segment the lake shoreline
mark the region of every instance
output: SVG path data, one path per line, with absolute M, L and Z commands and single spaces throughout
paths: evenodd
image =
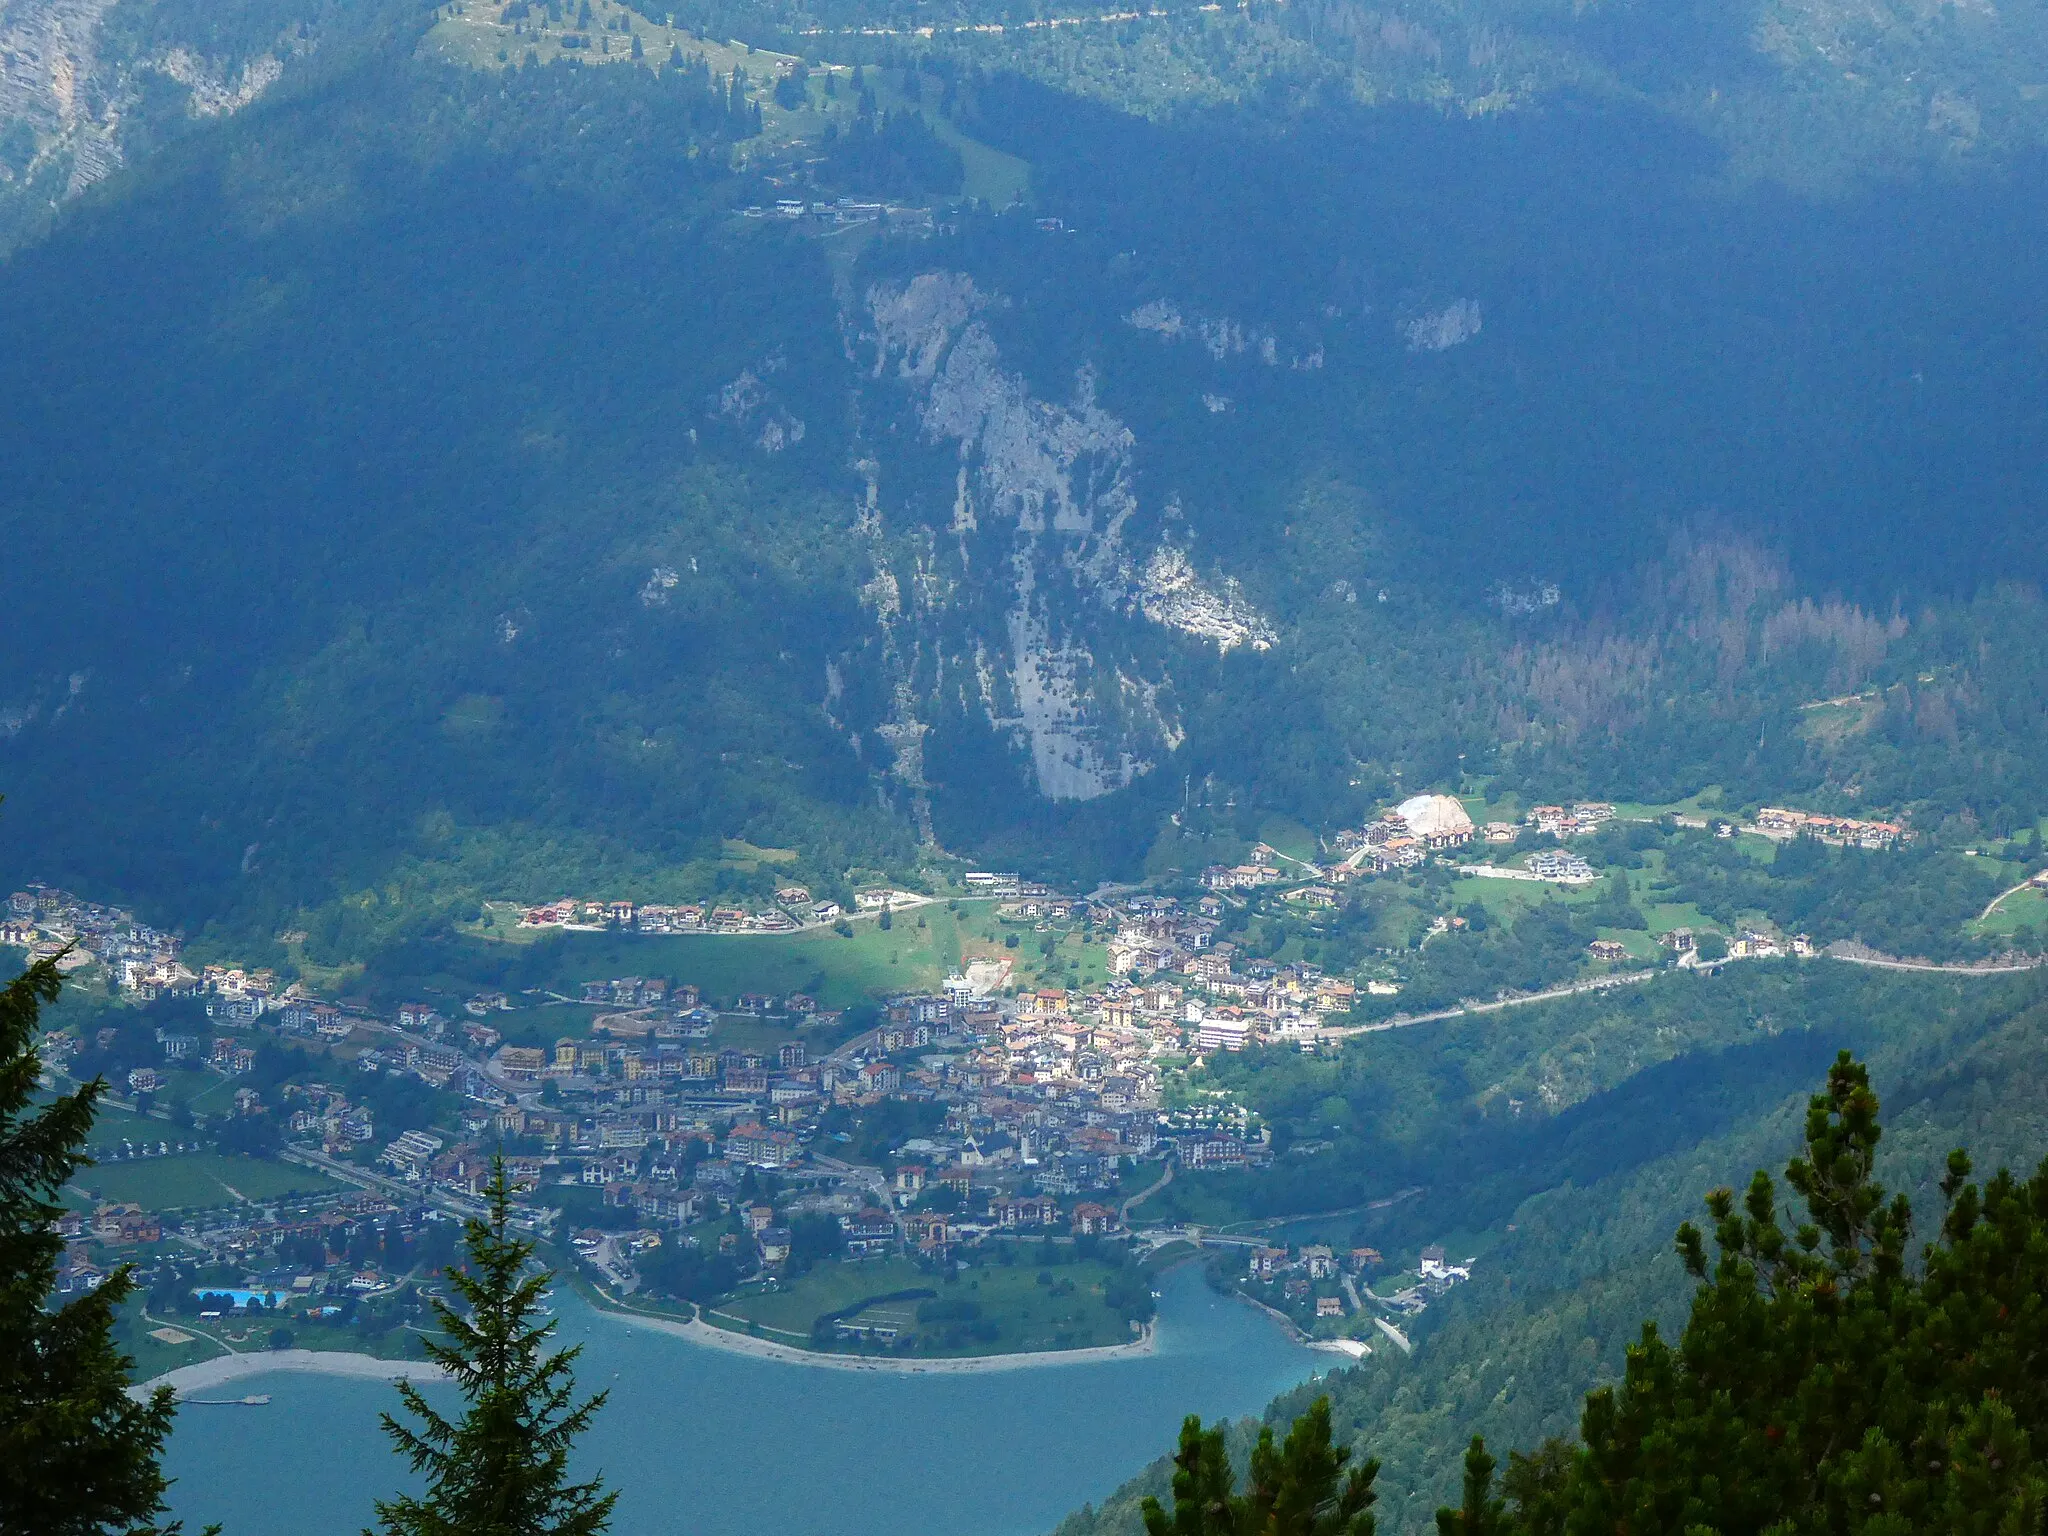
M 1048 1531 L 1085 1500 L 1102 1498 L 1171 1446 L 1188 1411 L 1231 1419 L 1253 1415 L 1333 1362 L 1295 1347 L 1265 1315 L 1208 1290 L 1197 1273 L 1163 1277 L 1156 1351 L 1083 1369 L 930 1370 L 934 1362 L 908 1362 L 923 1373 L 763 1364 L 654 1329 L 599 1322 L 583 1288 L 559 1282 L 552 1298 L 562 1347 L 583 1346 L 576 1370 L 580 1390 L 613 1393 L 576 1455 L 620 1490 L 615 1536 L 675 1536 L 678 1509 L 698 1536 L 753 1536 L 767 1517 L 796 1536 L 1027 1536 Z M 379 1409 L 403 1418 L 393 1386 L 297 1370 L 184 1394 L 211 1401 L 270 1395 L 268 1407 L 191 1406 L 179 1412 L 164 1457 L 173 1515 L 194 1533 L 217 1521 L 229 1532 L 290 1531 L 296 1536 L 354 1536 L 375 1523 L 374 1501 L 410 1485 L 404 1463 L 379 1427 Z M 418 1387 L 444 1413 L 462 1408 L 448 1385 Z M 1025 1357 L 1026 1366 L 1072 1363 L 1075 1355 Z M 395 1360 L 352 1367 L 373 1376 L 401 1368 Z M 264 1351 L 250 1351 L 244 1370 L 271 1364 Z
M 438 1382 L 447 1379 L 442 1368 L 430 1361 L 384 1359 L 354 1352 L 290 1349 L 234 1352 L 174 1369 L 130 1389 L 131 1396 L 144 1397 L 160 1387 L 170 1387 L 182 1401 L 190 1393 L 215 1388 L 248 1377 L 282 1371 L 390 1381 Z
M 952 1374 L 1092 1363 L 1149 1356 L 1157 1351 L 1155 1324 L 1146 1324 L 1141 1335 L 1129 1343 L 1073 1349 L 955 1357 L 898 1358 L 840 1355 L 782 1344 L 708 1324 L 699 1319 L 688 1320 L 633 1311 L 601 1299 L 594 1304 L 599 1313 L 630 1325 L 665 1333 L 705 1347 L 789 1364 L 831 1369 L 909 1374 Z
M 693 1320 L 639 1313 L 599 1298 L 592 1306 L 597 1314 L 628 1325 L 668 1334 L 699 1346 L 781 1363 L 834 1369 L 905 1374 L 952 1374 L 1093 1363 L 1146 1357 L 1157 1352 L 1155 1325 L 1147 1323 L 1141 1336 L 1126 1344 L 962 1357 L 897 1358 L 838 1355 L 777 1343 Z M 384 1359 L 354 1352 L 289 1349 L 229 1353 L 172 1370 L 133 1387 L 130 1394 L 140 1398 L 166 1385 L 182 1400 L 192 1393 L 210 1390 L 252 1376 L 278 1371 L 391 1381 L 440 1382 L 447 1373 L 430 1361 Z

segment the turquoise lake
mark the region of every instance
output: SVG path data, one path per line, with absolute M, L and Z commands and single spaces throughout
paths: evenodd
M 620 1495 L 612 1530 L 620 1536 L 740 1536 L 768 1529 L 811 1536 L 1037 1536 L 1082 1502 L 1098 1499 L 1173 1444 L 1181 1418 L 1254 1415 L 1276 1394 L 1339 1362 L 1296 1345 L 1263 1312 L 1210 1291 L 1195 1266 L 1163 1276 L 1157 1351 L 1149 1357 L 979 1373 L 919 1376 L 818 1369 L 719 1351 L 607 1319 L 565 1289 L 557 1293 L 562 1341 L 584 1345 L 579 1379 L 612 1395 L 586 1442 L 578 1472 L 600 1471 Z M 270 1393 L 268 1407 L 184 1407 L 167 1456 L 173 1511 L 193 1531 L 218 1520 L 225 1536 L 353 1536 L 372 1520 L 374 1500 L 404 1486 L 403 1467 L 378 1428 L 379 1411 L 395 1406 L 396 1388 L 384 1383 L 284 1371 L 234 1382 L 232 1395 Z M 447 1388 L 431 1388 L 437 1406 L 453 1399 Z

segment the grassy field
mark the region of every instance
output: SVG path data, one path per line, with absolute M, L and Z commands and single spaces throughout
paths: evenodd
M 1814 701 L 1803 706 L 1798 729 L 1802 737 L 1826 746 L 1832 746 L 1869 728 L 1884 713 L 1883 695 L 1874 690 L 1868 694 L 1846 697 L 1836 700 Z
M 1720 786 L 1707 787 L 1681 801 L 1658 804 L 1630 802 L 1615 802 L 1615 813 L 1618 818 L 1652 820 L 1668 815 L 1705 816 L 1721 813 L 1723 795 Z
M 214 1358 L 228 1352 L 261 1353 L 269 1349 L 272 1330 L 283 1326 L 291 1335 L 291 1348 L 327 1352 L 368 1354 L 382 1359 L 423 1358 L 424 1350 L 417 1332 L 401 1327 L 374 1339 L 354 1329 L 310 1322 L 295 1316 L 213 1319 L 143 1318 L 134 1302 L 123 1309 L 116 1335 L 122 1349 L 136 1361 L 131 1379 L 141 1383 L 176 1368 Z M 206 1396 L 232 1399 L 240 1397 L 246 1389 L 222 1388 Z M 166 1341 L 180 1334 L 186 1336 L 183 1343 Z
M 899 1258 L 822 1265 L 780 1290 L 739 1295 L 707 1311 L 708 1322 L 746 1332 L 751 1323 L 770 1341 L 807 1343 L 815 1319 L 857 1304 L 864 1298 L 915 1289 L 935 1290 L 940 1301 L 972 1303 L 979 1311 L 978 1321 L 996 1326 L 994 1340 L 947 1339 L 944 1324 L 918 1324 L 919 1298 L 877 1303 L 860 1314 L 862 1320 L 889 1324 L 919 1336 L 914 1353 L 933 1355 L 1008 1353 L 1099 1346 L 1129 1342 L 1129 1325 L 1102 1300 L 1101 1288 L 1113 1271 L 1103 1264 L 1087 1260 L 1042 1268 L 1031 1261 L 1028 1247 L 1016 1264 L 966 1269 L 951 1283 Z
M 1496 796 L 1491 784 L 1485 784 L 1475 793 L 1465 793 L 1457 796 L 1475 826 L 1481 826 L 1490 821 L 1520 822 L 1526 810 L 1517 794 L 1507 792 Z
M 553 982 L 557 990 L 574 995 L 583 981 L 635 974 L 669 976 L 698 987 L 707 997 L 724 1003 L 749 990 L 779 996 L 806 991 L 826 1007 L 842 1007 L 882 993 L 935 989 L 961 953 L 957 919 L 940 908 L 926 908 L 915 915 L 897 914 L 888 931 L 871 921 L 854 924 L 850 939 L 828 929 L 785 935 L 570 935 Z
M 634 39 L 642 46 L 642 67 L 665 67 L 674 48 L 687 59 L 701 56 L 714 79 L 726 79 L 736 67 L 745 73 L 763 110 L 760 141 L 742 146 L 744 156 L 796 149 L 815 143 L 835 117 L 844 127 L 856 105 L 852 65 L 824 63 L 811 64 L 808 99 L 793 110 L 778 105 L 767 88 L 799 61 L 794 57 L 733 42 L 721 42 L 657 22 L 615 0 L 592 0 L 592 27 L 537 30 L 530 24 L 520 31 L 499 20 L 503 8 L 495 4 L 464 5 L 440 20 L 423 38 L 421 52 L 460 66 L 482 70 L 516 67 L 530 51 L 541 66 L 566 57 L 588 67 L 631 63 Z M 870 67 L 863 76 L 880 112 L 916 111 L 963 158 L 963 193 L 1000 209 L 1028 192 L 1030 168 L 1026 161 L 964 135 L 949 119 L 925 106 L 925 94 L 936 95 L 940 82 L 929 76 L 915 102 L 900 89 L 903 72 Z M 565 36 L 584 37 L 587 47 L 563 49 Z M 824 82 L 829 75 L 835 88 L 828 96 Z
M 1570 905 L 1583 905 L 1595 900 L 1599 890 L 1597 885 L 1573 887 L 1541 882 L 1473 876 L 1460 878 L 1452 889 L 1459 906 L 1476 900 L 1484 907 L 1490 920 L 1509 923 L 1530 909 L 1550 900 L 1560 901 Z
M 341 1187 L 326 1175 L 287 1163 L 209 1153 L 192 1153 L 95 1165 L 79 1171 L 66 1191 L 76 1204 L 134 1203 L 152 1211 L 224 1205 L 240 1199 L 264 1201 L 290 1194 L 316 1194 Z
M 544 985 L 563 996 L 578 996 L 583 982 L 635 975 L 668 977 L 697 986 L 714 1005 L 728 1005 L 743 991 L 781 996 L 802 991 L 830 1009 L 893 993 L 936 990 L 946 974 L 977 958 L 1010 958 L 1019 985 L 1036 985 L 1050 978 L 1081 985 L 1097 984 L 1106 974 L 1106 946 L 1073 932 L 1038 933 L 1031 923 L 1001 921 L 992 902 L 965 899 L 896 912 L 886 931 L 872 915 L 852 920 L 850 938 L 829 928 L 777 935 L 562 933 L 559 957 Z M 564 1005 L 540 1021 L 521 1011 L 492 1019 L 494 1026 L 522 1039 L 536 1032 L 566 1035 L 588 1033 L 587 1010 Z M 516 930 L 503 923 L 469 929 L 474 936 L 500 942 L 531 943 L 536 930 Z M 1018 945 L 1006 949 L 1005 938 L 1015 936 Z M 1041 952 L 1050 938 L 1052 954 Z
M 812 1322 L 822 1314 L 853 1305 L 861 1299 L 901 1290 L 937 1287 L 935 1277 L 923 1273 L 907 1260 L 893 1258 L 876 1260 L 855 1260 L 821 1265 L 782 1289 L 739 1295 L 717 1304 L 711 1321 L 730 1327 L 757 1322 L 771 1337 L 808 1341 Z
M 1656 960 L 1663 953 L 1654 934 L 1643 930 L 1610 928 L 1602 926 L 1596 929 L 1596 939 L 1621 943 L 1628 950 L 1631 961 L 1640 962 Z
M 1965 925 L 1968 932 L 1989 936 L 2007 936 L 2023 925 L 2040 930 L 2048 927 L 2048 891 L 2030 887 L 2007 896 L 1987 918 L 1972 921 Z
M 1258 839 L 1287 857 L 1314 863 L 1320 856 L 1317 837 L 1312 830 L 1298 822 L 1283 817 L 1273 817 L 1266 820 L 1259 827 Z
M 1132 1162 L 1129 1171 L 1119 1177 L 1115 1193 L 1118 1200 L 1131 1196 L 1151 1186 L 1159 1177 L 1166 1165 L 1165 1159 L 1150 1159 Z
M 964 173 L 962 196 L 977 199 L 994 208 L 1003 208 L 1029 197 L 1030 162 L 964 135 L 950 120 L 936 113 L 924 112 L 924 116 L 939 138 L 961 153 Z
M 637 37 L 643 49 L 642 67 L 665 66 L 673 45 L 687 57 L 702 55 L 713 76 L 726 76 L 735 67 L 743 68 L 754 82 L 771 82 L 795 57 L 753 49 L 742 43 L 721 43 L 654 22 L 614 0 L 592 0 L 593 26 L 586 28 L 556 27 L 542 33 L 530 26 L 516 34 L 513 25 L 499 23 L 500 5 L 472 4 L 441 20 L 423 38 L 421 52 L 475 70 L 516 66 L 530 49 L 544 66 L 564 57 L 590 67 L 632 63 L 632 40 Z M 585 36 L 590 46 L 565 50 L 561 45 L 564 36 Z M 764 115 L 785 115 L 771 106 L 764 106 Z M 628 31 L 609 30 L 623 24 Z
M 142 1382 L 182 1366 L 213 1358 L 227 1352 L 224 1346 L 180 1323 L 144 1318 L 138 1303 L 132 1299 L 118 1314 L 116 1338 L 121 1348 L 134 1359 L 133 1381 Z M 167 1342 L 154 1336 L 158 1330 L 172 1336 L 184 1334 L 185 1343 Z
M 1186 1222 L 1223 1229 L 1255 1219 L 1245 1200 L 1247 1175 L 1232 1172 L 1220 1176 L 1212 1175 L 1197 1179 L 1180 1177 L 1145 1203 L 1135 1219 L 1147 1223 Z
M 559 1038 L 583 1039 L 589 1036 L 593 1022 L 604 1009 L 582 1004 L 547 1004 L 492 1015 L 488 1021 L 491 1027 L 499 1030 L 506 1042 L 513 1045 L 548 1048 Z

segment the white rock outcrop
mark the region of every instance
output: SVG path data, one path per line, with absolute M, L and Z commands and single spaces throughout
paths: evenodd
M 1483 321 L 1482 307 L 1476 299 L 1461 298 L 1439 309 L 1427 312 L 1401 324 L 1398 329 L 1410 352 L 1440 352 L 1465 343 L 1480 334 Z
M 1154 622 L 1216 644 L 1224 654 L 1241 644 L 1262 652 L 1272 647 L 1276 636 L 1270 624 L 1244 596 L 1235 578 L 1225 578 L 1219 588 L 1211 588 L 1201 581 L 1184 551 L 1164 545 L 1147 561 L 1138 595 L 1142 612 Z
M 1205 585 L 1179 550 L 1141 563 L 1128 549 L 1129 526 L 1139 513 L 1133 432 L 1097 399 L 1093 373 L 1081 368 L 1065 401 L 1042 398 L 1003 358 L 990 321 L 1005 305 L 962 274 L 936 271 L 868 291 L 859 342 L 872 349 L 868 377 L 908 388 L 917 426 L 926 441 L 952 444 L 957 456 L 948 535 L 980 594 L 996 582 L 1004 613 L 999 632 L 975 634 L 973 660 L 978 695 L 993 725 L 1009 731 L 1028 755 L 1038 790 L 1054 799 L 1089 799 L 1122 788 L 1179 745 L 1183 732 L 1162 699 L 1161 683 L 1130 659 L 1116 660 L 1106 634 L 1118 617 L 1132 615 L 1223 648 L 1272 645 L 1273 631 L 1231 581 Z M 1182 320 L 1170 305 L 1154 305 L 1131 323 L 1172 336 Z M 926 600 L 919 595 L 884 604 L 871 582 L 863 598 L 892 622 Z

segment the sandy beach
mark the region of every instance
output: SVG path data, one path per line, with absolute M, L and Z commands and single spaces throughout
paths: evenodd
M 441 1369 L 430 1362 L 381 1359 L 357 1353 L 290 1349 L 234 1353 L 182 1367 L 131 1388 L 131 1395 L 144 1396 L 160 1386 L 170 1386 L 181 1399 L 248 1377 L 278 1371 L 293 1371 L 380 1380 L 436 1381 L 444 1378 Z
M 948 1358 L 900 1359 L 838 1355 L 804 1349 L 722 1329 L 698 1320 L 684 1321 L 600 1305 L 601 1314 L 626 1324 L 670 1334 L 707 1347 L 792 1364 L 831 1369 L 908 1374 L 952 1374 L 1094 1363 L 1150 1355 L 1157 1349 L 1153 1325 L 1146 1325 L 1143 1335 L 1127 1344 L 1076 1349 Z

